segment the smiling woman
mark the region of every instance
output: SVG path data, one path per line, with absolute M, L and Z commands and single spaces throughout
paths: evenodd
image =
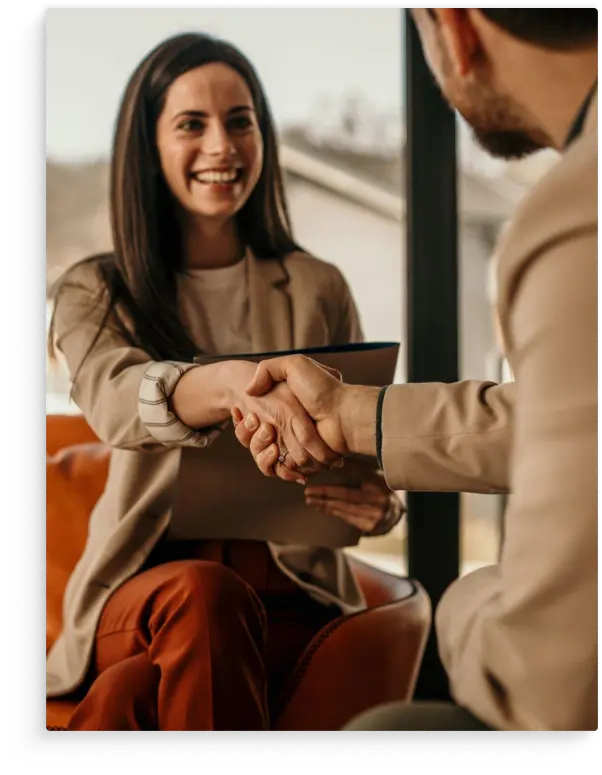
M 338 615 L 362 611 L 367 605 L 342 548 L 356 544 L 361 536 L 388 532 L 402 516 L 400 502 L 370 465 L 360 463 L 359 480 L 371 486 L 337 490 L 336 500 L 304 494 L 315 521 L 296 519 L 283 506 L 266 526 L 250 508 L 239 514 L 235 534 L 216 523 L 194 525 L 194 534 L 175 535 L 169 525 L 180 460 L 186 448 L 205 450 L 226 429 L 234 406 L 255 415 L 264 427 L 275 428 L 285 452 L 277 470 L 284 478 L 305 484 L 306 475 L 342 462 L 319 436 L 313 422 L 286 384 L 257 399 L 245 393 L 257 367 L 251 360 L 229 359 L 201 367 L 191 361 L 198 352 L 234 354 L 346 344 L 363 340 L 356 304 L 340 271 L 302 251 L 292 239 L 272 117 L 254 68 L 235 47 L 207 36 L 192 34 L 170 39 L 149 53 L 131 77 L 119 112 L 111 164 L 110 204 L 114 252 L 78 263 L 59 284 L 49 347 L 65 357 L 76 403 L 99 439 L 114 448 L 106 488 L 92 515 L 88 542 L 65 592 L 63 630 L 48 656 L 48 695 L 57 697 L 88 683 L 92 686 L 71 720 L 69 729 L 266 729 L 277 720 L 287 682 L 310 640 Z M 187 497 L 203 498 L 203 455 L 198 456 L 198 485 Z M 220 473 L 229 484 L 234 471 Z M 291 541 L 282 542 L 283 524 Z

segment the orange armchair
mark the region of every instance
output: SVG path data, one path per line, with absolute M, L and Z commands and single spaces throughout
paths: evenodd
M 308 646 L 296 666 L 288 693 L 273 727 L 278 730 L 339 730 L 356 715 L 380 703 L 411 699 L 431 622 L 431 607 L 428 595 L 416 581 L 385 573 L 352 558 L 350 563 L 368 602 L 368 609 L 357 614 L 339 617 L 321 630 Z M 81 416 L 49 415 L 47 423 L 47 652 L 59 633 L 62 625 L 62 599 L 67 581 L 84 547 L 90 512 L 103 490 L 107 476 L 110 449 L 100 442 Z M 74 697 L 47 700 L 47 729 L 64 730 L 80 698 Z

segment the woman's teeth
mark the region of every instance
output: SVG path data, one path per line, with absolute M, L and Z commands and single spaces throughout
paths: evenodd
M 221 183 L 221 184 L 234 182 L 239 176 L 240 170 L 233 169 L 226 171 L 208 171 L 195 173 L 191 176 L 200 183 Z

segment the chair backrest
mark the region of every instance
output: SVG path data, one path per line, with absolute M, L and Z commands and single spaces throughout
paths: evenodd
M 414 585 L 408 578 L 400 577 L 386 572 L 378 568 L 361 561 L 354 557 L 348 557 L 352 571 L 358 582 L 364 594 L 368 607 L 372 608 L 411 596 L 414 591 Z
M 104 488 L 108 471 L 110 449 L 99 441 L 82 416 L 70 416 L 48 415 L 47 420 L 47 485 L 46 492 L 47 512 L 46 516 L 47 638 L 46 646 L 48 650 L 60 632 L 62 625 L 62 602 L 67 582 L 83 551 L 87 537 L 89 516 Z
M 98 438 L 85 419 L 80 413 L 75 415 L 47 415 L 46 420 L 46 455 L 53 455 L 61 449 L 85 442 L 91 442 L 98 441 Z

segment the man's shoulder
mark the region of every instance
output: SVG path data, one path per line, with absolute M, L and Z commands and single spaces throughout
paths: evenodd
M 526 196 L 519 206 L 515 216 L 505 232 L 498 247 L 498 269 L 500 282 L 519 271 L 525 263 L 545 252 L 546 248 L 596 230 L 598 213 L 597 200 L 597 137 L 591 136 L 580 138 Z
M 527 220 L 531 217 L 537 217 L 537 225 L 541 226 L 545 232 L 549 230 L 558 234 L 563 229 L 569 231 L 597 224 L 597 137 L 590 135 L 575 142 L 534 188 L 519 210 L 518 219 Z

